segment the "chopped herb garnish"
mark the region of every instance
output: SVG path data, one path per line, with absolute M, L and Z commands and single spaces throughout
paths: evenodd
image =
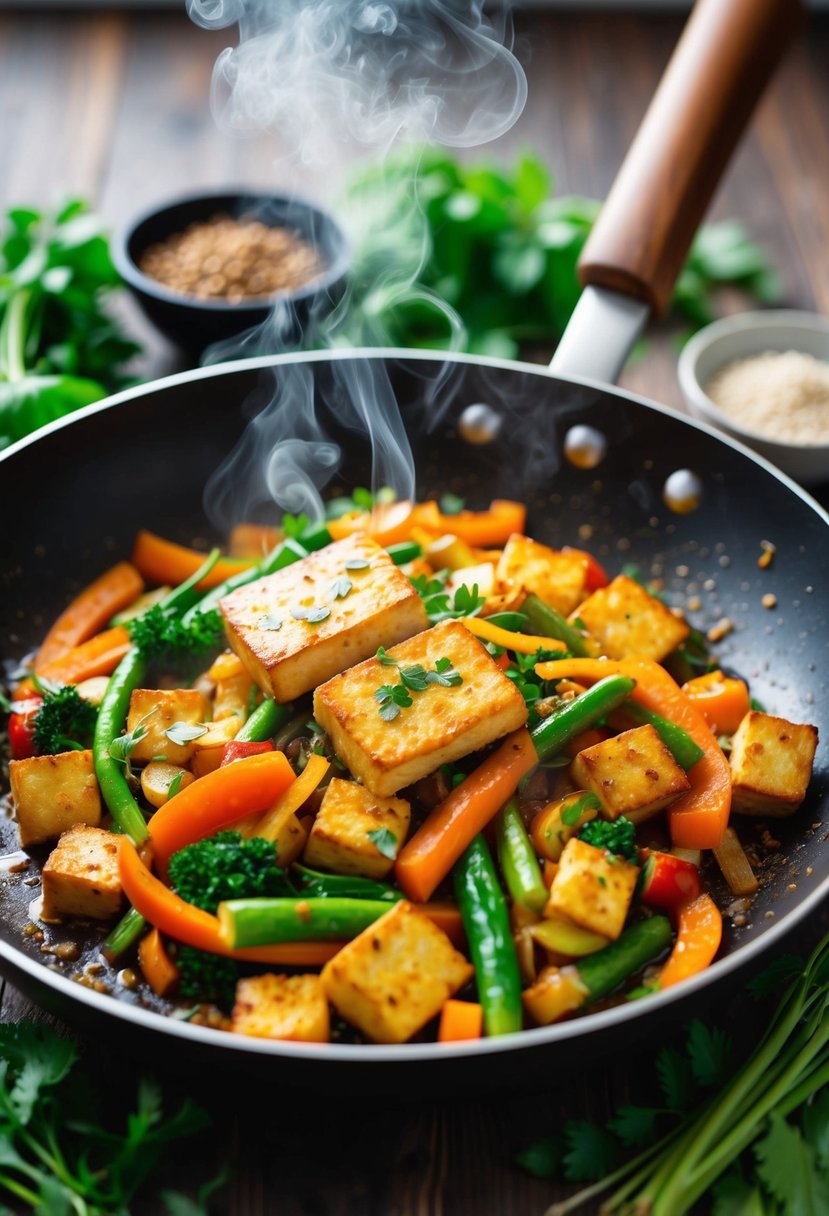
M 420 665 L 413 666 L 399 669 L 400 678 L 402 682 L 409 690 L 419 692 L 425 691 L 431 681 L 429 673 Z
M 291 610 L 291 614 L 294 619 L 300 620 L 304 620 L 311 624 L 316 624 L 326 619 L 330 614 L 330 608 L 324 605 L 317 605 L 308 609 L 302 608 L 295 608 Z
M 457 515 L 465 508 L 465 499 L 451 493 L 445 493 L 440 500 L 440 509 L 442 514 L 447 515 Z
M 400 707 L 408 707 L 413 703 L 406 690 L 413 692 L 423 692 L 432 684 L 453 688 L 463 683 L 463 677 L 454 667 L 450 659 L 443 657 L 436 661 L 434 670 L 428 672 L 421 664 L 403 667 L 387 653 L 383 647 L 379 647 L 376 656 L 381 665 L 397 667 L 401 683 L 397 685 L 384 685 L 374 694 L 381 706 L 380 713 L 385 720 L 390 721 L 397 717 Z M 407 698 L 403 701 L 401 694 Z
M 569 827 L 573 827 L 578 823 L 581 816 L 581 811 L 578 802 L 564 808 L 561 813 L 561 819 L 563 824 Z
M 139 722 L 134 729 L 114 739 L 109 745 L 108 751 L 111 758 L 119 762 L 126 763 L 137 745 L 147 734 L 147 729 L 143 722 Z
M 165 729 L 165 734 L 175 745 L 184 746 L 207 733 L 208 727 L 203 724 L 193 724 L 182 721 L 176 721 L 169 727 Z
M 262 616 L 258 623 L 258 628 L 263 630 L 272 631 L 277 631 L 282 628 L 283 620 L 281 618 L 269 613 Z
M 452 595 L 447 589 L 446 584 L 450 571 L 440 571 L 432 580 L 422 575 L 416 576 L 410 580 L 424 602 L 429 620 L 433 624 L 446 620 L 475 615 L 479 612 L 485 601 L 485 597 L 479 594 L 477 583 L 471 589 L 465 585 L 458 587 Z
M 303 533 L 309 526 L 310 520 L 307 514 L 303 513 L 296 516 L 290 514 L 286 514 L 282 517 L 281 526 L 285 538 L 295 540 L 300 538 Z
M 437 684 L 443 687 L 452 687 L 457 686 L 463 683 L 463 679 L 459 672 L 455 669 L 450 659 L 444 657 L 436 660 L 434 672 L 428 673 L 427 679 L 429 683 Z
M 397 661 L 391 656 L 387 652 L 384 647 L 380 646 L 376 653 L 376 657 L 382 666 L 392 666 L 397 667 L 398 665 Z
M 406 708 L 414 704 L 404 685 L 385 685 L 378 689 L 374 695 L 380 707 L 380 716 L 386 721 L 393 721 L 398 715 L 401 708 Z
M 363 558 L 356 557 L 346 560 L 345 565 L 346 570 L 351 571 L 357 571 L 366 569 L 370 567 L 370 560 Z
M 388 859 L 395 860 L 397 853 L 398 838 L 390 829 L 383 827 L 368 832 L 367 836 L 372 841 L 379 852 Z
M 339 575 L 331 585 L 331 594 L 336 598 L 344 598 L 349 594 L 352 589 L 353 585 L 352 581 L 345 575 Z
M 167 799 L 169 800 L 179 793 L 184 775 L 184 770 L 178 772 L 170 784 L 167 791 Z

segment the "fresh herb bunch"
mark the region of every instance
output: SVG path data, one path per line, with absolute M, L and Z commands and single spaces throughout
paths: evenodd
M 124 365 L 140 348 L 124 334 L 116 320 L 106 311 L 106 296 L 121 283 L 112 261 L 102 225 L 80 200 L 72 200 L 52 215 L 27 208 L 13 208 L 0 218 L 0 448 L 49 423 L 126 385 Z
M 536 1142 L 518 1153 L 517 1163 L 539 1178 L 562 1174 L 569 1181 L 591 1183 L 568 1199 L 552 1206 L 546 1216 L 563 1216 L 576 1211 L 600 1212 L 604 1216 L 686 1216 L 702 1199 L 710 1199 L 712 1216 L 797 1216 L 829 1210 L 829 935 L 825 936 L 808 959 L 785 955 L 748 986 L 756 999 L 776 1000 L 762 1037 L 746 1059 L 740 1060 L 727 1033 L 696 1020 L 688 1028 L 684 1052 L 665 1046 L 656 1057 L 656 1070 L 663 1096 L 660 1106 L 623 1106 L 604 1129 L 583 1121 L 568 1121 L 561 1134 Z
M 35 684 L 43 699 L 35 717 L 33 736 L 36 753 L 40 755 L 52 755 L 72 749 L 80 750 L 89 745 L 93 734 L 97 717 L 97 709 L 91 702 L 83 699 L 74 685 L 58 685 L 35 677 Z
M 152 661 L 164 658 L 172 660 L 200 655 L 216 647 L 223 636 L 223 625 L 218 611 L 213 610 L 197 613 L 186 625 L 178 611 L 156 604 L 130 622 L 128 627 L 132 643 L 146 661 Z
M 576 272 L 579 257 L 601 207 L 597 200 L 575 196 L 553 197 L 552 175 L 537 156 L 526 152 L 510 170 L 484 161 L 461 163 L 442 149 L 424 148 L 360 170 L 351 181 L 344 206 L 355 218 L 355 288 L 358 304 L 353 322 L 355 344 L 371 341 L 402 346 L 464 349 L 474 353 L 513 358 L 524 348 L 542 345 L 545 349 L 563 333 L 581 291 Z M 715 291 L 728 283 L 765 304 L 779 300 L 779 281 L 765 254 L 737 222 L 729 221 L 702 227 L 695 240 L 672 297 L 675 311 L 696 329 L 714 318 Z
M 128 1116 L 123 1131 L 115 1129 L 90 1105 L 96 1088 L 78 1069 L 79 1056 L 76 1046 L 42 1024 L 27 1021 L 0 1026 L 0 1191 L 36 1213 L 71 1213 L 75 1216 L 110 1216 L 128 1213 L 128 1204 L 150 1178 L 168 1145 L 203 1129 L 209 1123 L 206 1114 L 189 1098 L 173 1115 L 164 1115 L 161 1089 L 153 1079 L 139 1082 L 135 1110 Z M 223 1178 L 204 1187 L 197 1203 L 176 1193 L 158 1195 L 155 1210 L 172 1213 L 187 1211 L 193 1216 L 206 1213 L 206 1197 Z

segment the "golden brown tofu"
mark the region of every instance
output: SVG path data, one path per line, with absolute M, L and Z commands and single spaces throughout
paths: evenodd
M 639 872 L 638 867 L 574 837 L 565 846 L 551 887 L 547 908 L 554 913 L 559 913 L 581 926 L 611 940 L 616 940 L 621 934 L 633 896 Z
M 26 847 L 56 838 L 77 823 L 98 826 L 101 820 L 101 801 L 91 750 L 73 751 L 55 755 L 10 761 L 9 768 L 11 791 L 22 847 Z
M 336 873 L 361 875 L 372 878 L 383 878 L 391 871 L 396 857 L 406 838 L 411 816 L 409 802 L 399 798 L 379 798 L 357 782 L 333 778 L 327 787 L 305 847 L 304 860 L 311 867 L 318 866 Z
M 496 578 L 503 589 L 521 587 L 527 592 L 532 592 L 562 615 L 568 615 L 585 599 L 588 562 L 584 555 L 557 551 L 526 536 L 515 534 L 509 538 L 496 567 Z
M 589 995 L 588 990 L 581 980 L 576 967 L 567 965 L 561 968 L 554 966 L 547 967 L 542 970 L 533 984 L 523 992 L 522 997 L 526 1011 L 537 1025 L 548 1025 L 560 1020 L 584 1005 Z
M 392 649 L 388 654 L 403 668 L 418 667 L 433 673 L 438 663 L 448 659 L 463 681 L 448 687 L 432 682 L 422 691 L 411 691 L 411 705 L 402 707 L 392 721 L 381 716 L 382 705 L 376 696 L 379 690 L 400 684 L 399 669 L 370 658 L 317 688 L 314 697 L 314 717 L 332 739 L 335 750 L 350 772 L 375 794 L 386 798 L 439 768 L 443 764 L 473 752 L 525 723 L 527 715 L 525 700 L 482 645 L 458 620 L 443 622 Z
M 243 661 L 257 685 L 279 702 L 290 702 L 337 673 L 375 653 L 379 646 L 388 647 L 428 627 L 428 618 L 421 598 L 384 550 L 367 536 L 358 534 L 332 544 L 285 569 L 239 588 L 221 600 L 220 606 L 229 643 Z
M 601 801 L 606 819 L 616 819 L 622 814 L 636 824 L 652 817 L 690 788 L 689 778 L 651 724 L 644 724 L 584 749 L 575 757 L 570 770 L 572 778 L 578 785 L 595 793 Z
M 247 719 L 254 683 L 248 671 L 244 669 L 239 673 L 217 681 L 212 710 L 212 719 L 217 722 L 230 717 L 236 717 L 240 725 Z
M 398 903 L 356 938 L 347 944 L 323 967 L 322 980 L 328 998 L 345 1020 L 356 1026 L 371 1040 L 382 1043 L 402 1043 L 409 1039 L 439 1012 L 446 999 L 454 995 L 472 976 L 474 969 L 454 947 L 446 934 L 413 905 L 405 900 Z
M 113 919 L 121 911 L 123 900 L 118 861 L 118 837 L 113 833 L 98 828 L 78 824 L 63 833 L 44 865 L 42 873 L 42 918 L 48 921 L 59 921 L 76 917 L 105 920 Z
M 263 1038 L 311 1042 L 328 1042 L 330 1037 L 329 1007 L 321 979 L 316 974 L 290 975 L 265 974 L 238 980 L 231 1026 L 233 1032 Z
M 689 627 L 686 621 L 674 615 L 669 608 L 634 580 L 624 575 L 619 575 L 606 586 L 597 590 L 579 606 L 577 615 L 589 633 L 599 644 L 601 654 L 614 659 L 635 655 L 660 661 L 673 651 L 688 635 Z
M 195 689 L 136 689 L 131 694 L 126 731 L 131 732 L 141 726 L 145 731 L 130 754 L 131 761 L 137 764 L 147 763 L 162 756 L 170 764 L 187 765 L 194 750 L 194 741 L 175 743 L 165 732 L 179 722 L 194 727 L 205 725 L 210 715 L 209 705 L 204 694 Z
M 807 791 L 818 741 L 818 729 L 812 725 L 791 723 L 785 719 L 757 711 L 750 711 L 743 719 L 732 739 L 730 762 L 732 777 L 732 806 L 735 812 L 775 817 L 790 815 L 802 803 Z

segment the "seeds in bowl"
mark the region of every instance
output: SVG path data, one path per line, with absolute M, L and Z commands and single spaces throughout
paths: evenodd
M 313 281 L 325 268 L 317 251 L 294 230 L 284 227 L 272 227 L 252 217 L 235 218 L 225 214 L 218 214 L 206 221 L 197 222 L 146 249 L 138 261 L 139 268 L 145 274 L 173 291 L 203 299 L 224 299 L 231 303 L 246 299 L 266 297 L 281 291 L 293 291 Z
M 717 373 L 705 387 L 705 392 L 714 404 L 733 421 L 755 432 L 790 443 L 817 444 L 829 441 L 829 363 L 802 352 L 788 351 L 768 351 L 729 363 Z

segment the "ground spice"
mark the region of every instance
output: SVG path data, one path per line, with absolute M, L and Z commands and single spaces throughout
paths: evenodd
M 805 353 L 791 350 L 783 352 L 769 351 L 728 364 L 715 375 L 705 388 L 706 394 L 722 412 L 735 422 L 755 432 L 786 442 L 813 445 L 829 442 L 829 364 Z
M 271 227 L 253 218 L 236 218 L 219 214 L 206 221 L 192 224 L 185 230 L 147 248 L 139 260 L 139 267 L 144 274 L 176 292 L 205 299 L 224 299 L 232 303 L 245 299 L 269 296 L 281 291 L 292 291 L 307 284 L 320 275 L 324 267 L 315 249 L 296 232 L 284 227 Z

